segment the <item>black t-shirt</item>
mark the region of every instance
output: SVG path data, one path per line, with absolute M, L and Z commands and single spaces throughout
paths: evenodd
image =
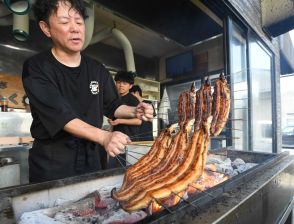
M 62 64 L 56 60 L 50 50 L 34 56 L 25 62 L 23 68 L 23 83 L 25 91 L 29 98 L 33 120 L 31 131 L 32 136 L 36 139 L 52 139 L 61 138 L 68 134 L 63 130 L 64 125 L 74 118 L 78 118 L 96 127 L 101 128 L 104 115 L 110 118 L 114 118 L 114 112 L 121 103 L 113 79 L 103 65 L 96 61 L 84 55 L 81 58 L 81 62 L 79 67 L 69 67 Z
M 129 136 L 132 141 L 137 141 L 138 139 L 138 137 L 139 125 L 128 125 L 120 124 L 113 127 L 113 131 L 119 131 Z M 129 93 L 124 96 L 121 97 L 121 99 L 122 103 L 129 106 L 133 106 L 135 107 L 139 104 L 139 100 L 134 96 L 130 93 Z
M 105 159 L 105 151 L 99 146 L 89 141 L 77 138 L 68 133 L 63 130 L 64 125 L 73 119 L 77 118 L 96 127 L 101 128 L 103 120 L 103 115 L 113 119 L 115 110 L 122 104 L 112 78 L 103 65 L 96 61 L 82 54 L 80 66 L 72 68 L 62 64 L 54 58 L 50 50 L 34 56 L 29 59 L 24 63 L 23 70 L 23 83 L 25 91 L 29 98 L 33 121 L 31 127 L 31 133 L 35 140 L 32 148 L 29 152 L 29 174 L 30 182 L 37 182 L 57 179 L 99 170 Z

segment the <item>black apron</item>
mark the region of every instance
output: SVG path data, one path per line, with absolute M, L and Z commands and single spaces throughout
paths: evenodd
M 91 142 L 81 139 L 67 136 L 61 139 L 55 140 L 41 140 L 35 139 L 32 149 L 29 150 L 29 178 L 30 182 L 39 182 L 46 181 L 84 174 L 84 173 L 93 172 L 97 171 L 101 169 L 101 157 L 100 155 L 102 150 L 105 150 L 100 146 Z

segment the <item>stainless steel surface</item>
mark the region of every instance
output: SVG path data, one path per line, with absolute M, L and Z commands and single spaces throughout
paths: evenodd
M 13 145 L 9 146 L 4 146 L 0 147 L 0 157 L 2 162 L 2 158 L 13 158 L 15 164 L 16 162 L 19 166 L 20 171 L 20 175 L 19 179 L 20 179 L 18 184 L 26 184 L 29 182 L 28 171 L 28 156 L 29 150 L 31 146 L 29 145 L 24 146 L 22 145 Z
M 3 166 L 0 166 L 0 188 L 15 186 L 20 184 L 20 164 L 16 163 L 11 163 Z
M 15 159 L 12 157 L 2 157 L 2 159 L 0 155 L 0 167 L 3 166 L 8 165 L 15 162 Z
M 0 112 L 0 136 L 3 137 L 16 137 L 14 136 L 21 137 L 27 137 L 31 136 L 30 132 L 30 128 L 32 121 L 32 117 L 30 113 L 12 112 Z

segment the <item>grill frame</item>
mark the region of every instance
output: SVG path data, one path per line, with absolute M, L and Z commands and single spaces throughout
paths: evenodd
M 202 193 L 192 196 L 188 200 L 196 206 L 192 206 L 185 202 L 183 202 L 169 209 L 174 212 L 172 214 L 165 210 L 146 218 L 138 223 L 241 223 L 250 223 L 253 219 L 255 223 L 276 223 L 277 220 L 285 219 L 293 207 L 294 185 L 294 157 L 286 153 L 275 154 L 231 150 L 225 149 L 211 152 L 222 155 L 227 153 L 232 160 L 237 157 L 241 158 L 247 162 L 258 162 L 260 164 L 206 191 L 208 193 Z M 70 189 L 73 184 L 84 183 L 109 177 L 121 176 L 124 171 L 122 168 L 103 171 L 95 173 L 53 181 L 36 184 L 0 189 L 0 221 L 9 220 L 3 223 L 14 223 L 13 206 L 11 202 L 17 197 L 24 198 L 28 195 L 33 195 L 38 193 L 47 189 L 56 189 L 66 187 Z M 274 208 L 267 202 L 276 202 L 279 206 Z M 233 199 L 237 198 L 241 192 L 242 196 L 237 203 Z M 258 214 L 262 214 L 258 220 L 252 218 Z M 260 199 L 260 195 L 266 195 Z
M 236 157 L 243 159 L 247 162 L 260 162 L 260 164 L 238 175 L 233 177 L 226 181 L 207 190 L 203 193 L 196 194 L 188 199 L 193 205 L 200 208 L 196 209 L 187 203 L 183 202 L 169 209 L 175 213 L 164 210 L 159 213 L 149 216 L 138 223 L 181 223 L 185 224 L 192 223 L 242 223 L 246 224 L 251 223 L 278 223 L 286 213 L 293 209 L 294 185 L 294 158 L 287 153 L 273 154 L 231 150 L 227 150 L 229 158 L 234 159 Z M 242 202 L 236 204 L 232 198 L 238 197 L 238 192 L 243 192 L 245 184 L 248 192 L 248 194 Z M 279 185 L 288 181 L 293 183 L 286 189 L 281 189 Z M 284 176 L 285 173 L 292 173 L 291 180 L 287 180 Z M 262 204 L 257 203 L 260 199 L 260 195 L 266 195 L 268 196 L 262 200 Z M 265 201 L 277 201 L 279 206 L 269 203 Z M 268 211 L 265 207 L 270 208 L 271 214 L 269 215 Z M 266 176 L 271 179 L 266 183 Z M 255 180 L 258 184 L 250 183 Z M 217 206 L 220 204 L 226 204 L 223 206 Z M 242 153 L 244 157 L 240 156 Z M 260 218 L 258 214 L 261 214 Z M 259 217 L 258 221 L 256 217 Z

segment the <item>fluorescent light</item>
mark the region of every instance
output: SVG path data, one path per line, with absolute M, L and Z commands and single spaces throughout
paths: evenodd
M 11 49 L 23 51 L 36 52 L 33 50 L 21 47 L 19 47 L 7 44 L 1 44 L 0 42 L 0 46 L 6 47 Z

